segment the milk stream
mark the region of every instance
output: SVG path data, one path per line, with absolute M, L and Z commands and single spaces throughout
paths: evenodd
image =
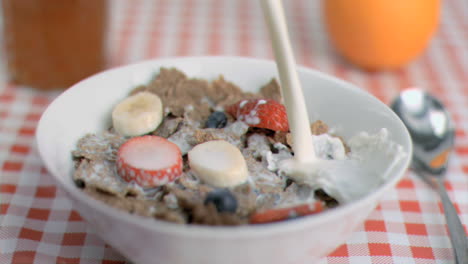
M 357 138 L 356 150 L 362 149 L 356 159 L 338 159 L 330 160 L 318 158 L 312 137 L 310 123 L 300 82 L 296 69 L 296 65 L 289 40 L 285 17 L 281 0 L 261 0 L 262 7 L 270 35 L 280 81 L 280 87 L 287 113 L 292 140 L 292 148 L 294 152 L 294 157 L 281 161 L 279 165 L 279 171 L 299 183 L 306 184 L 316 188 L 322 188 L 328 193 L 342 202 L 356 199 L 380 185 L 393 164 L 403 156 L 403 152 L 388 140 L 388 134 L 385 129 L 373 136 L 365 134 Z M 383 164 L 376 170 L 368 163 Z M 388 153 L 388 149 L 400 150 Z M 377 170 L 380 168 L 386 168 L 384 172 Z M 381 150 L 376 152 L 373 150 Z
M 276 60 L 276 64 L 278 69 L 282 96 L 283 96 L 288 118 L 289 125 L 293 141 L 292 145 L 295 155 L 294 159 L 299 163 L 308 163 L 313 162 L 316 158 L 312 142 L 312 138 L 308 114 L 299 78 L 296 69 L 296 65 L 289 40 L 285 17 L 281 1 L 277 0 L 264 0 L 261 1 L 264 14 L 270 34 L 272 45 Z

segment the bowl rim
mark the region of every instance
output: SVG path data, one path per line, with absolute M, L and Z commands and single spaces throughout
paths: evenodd
M 142 228 L 161 233 L 174 234 L 185 236 L 227 238 L 248 238 L 254 236 L 261 236 L 291 232 L 303 230 L 308 226 L 320 225 L 333 219 L 343 217 L 358 207 L 375 201 L 375 206 L 379 201 L 384 191 L 395 186 L 397 182 L 401 180 L 409 166 L 413 150 L 409 133 L 400 118 L 385 104 L 369 93 L 350 83 L 328 74 L 297 64 L 297 70 L 306 74 L 311 74 L 328 81 L 336 83 L 344 89 L 349 89 L 376 102 L 388 110 L 389 114 L 393 116 L 405 135 L 405 142 L 408 152 L 404 160 L 404 165 L 401 170 L 396 173 L 376 189 L 364 196 L 353 201 L 325 211 L 318 214 L 306 216 L 291 220 L 257 225 L 223 226 L 183 225 L 156 219 L 130 214 L 110 206 L 89 196 L 72 184 L 65 183 L 65 179 L 57 175 L 44 157 L 41 145 L 41 137 L 47 131 L 43 127 L 43 120 L 53 108 L 55 104 L 69 93 L 79 88 L 81 83 L 98 76 L 102 76 L 112 72 L 145 65 L 160 64 L 166 61 L 170 63 L 196 60 L 197 61 L 220 62 L 224 63 L 229 62 L 267 64 L 275 64 L 275 60 L 236 56 L 195 56 L 179 57 L 163 57 L 155 59 L 143 60 L 138 62 L 111 68 L 91 76 L 73 85 L 58 96 L 51 102 L 43 113 L 37 125 L 36 142 L 41 159 L 49 172 L 61 188 L 71 197 L 72 205 L 76 203 L 75 199 L 80 201 L 109 217 L 118 219 L 132 225 L 137 225 Z

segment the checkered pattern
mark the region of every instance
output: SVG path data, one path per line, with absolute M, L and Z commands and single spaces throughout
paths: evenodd
M 7 84 L 0 85 L 0 263 L 87 263 L 126 263 L 120 255 L 100 240 L 73 209 L 69 201 L 56 186 L 39 159 L 34 140 L 35 127 L 42 112 L 57 93 L 46 93 Z M 295 55 L 299 64 L 315 68 L 354 83 L 370 92 L 386 103 L 404 87 L 421 86 L 436 94 L 448 105 L 457 125 L 457 146 L 451 160 L 446 186 L 467 230 L 468 223 L 468 79 L 468 2 L 461 0 L 443 0 L 442 17 L 439 32 L 424 55 L 402 70 L 380 73 L 365 73 L 343 62 L 335 54 L 329 44 L 321 21 L 320 1 L 315 0 L 284 1 Z M 133 1 L 113 0 L 110 33 L 110 67 L 145 59 L 166 56 L 205 55 L 237 55 L 273 59 L 261 11 L 257 1 L 241 0 L 161 0 Z M 453 257 L 440 201 L 431 189 L 409 172 L 396 188 L 386 195 L 377 208 L 347 242 L 318 263 L 403 263 L 408 264 L 441 263 L 453 263 Z

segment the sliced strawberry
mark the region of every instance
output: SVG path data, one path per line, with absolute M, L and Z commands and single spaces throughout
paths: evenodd
M 259 212 L 254 213 L 250 218 L 250 224 L 258 224 L 274 222 L 290 219 L 295 217 L 308 215 L 317 213 L 323 211 L 323 203 L 318 201 L 312 204 L 304 204 L 292 207 L 286 208 L 282 208 L 270 209 L 265 211 Z
M 289 131 L 289 126 L 285 106 L 277 101 L 270 99 L 251 99 L 249 100 L 242 100 L 235 104 L 231 105 L 226 108 L 226 112 L 241 121 L 252 127 L 265 128 L 277 131 L 283 131 L 285 132 Z
M 182 156 L 179 147 L 175 144 L 162 137 L 146 135 L 148 136 L 135 137 L 130 139 L 122 145 L 118 151 L 117 164 L 118 173 L 126 182 L 135 182 L 139 185 L 145 188 L 155 187 L 165 184 L 174 180 L 182 174 Z

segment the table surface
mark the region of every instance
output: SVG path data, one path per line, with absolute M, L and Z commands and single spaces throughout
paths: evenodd
M 45 169 L 37 153 L 34 136 L 37 123 L 42 113 L 59 92 L 42 92 L 8 83 L 3 75 L 0 83 L 0 263 L 125 263 L 125 259 L 102 241 L 82 219 Z M 424 54 L 405 68 L 396 71 L 373 73 L 364 72 L 344 62 L 338 57 L 329 43 L 321 19 L 320 0 L 284 1 L 294 50 L 297 62 L 349 81 L 368 91 L 387 104 L 401 89 L 411 86 L 419 86 L 438 96 L 448 107 L 456 123 L 456 147 L 451 158 L 446 185 L 450 196 L 453 200 L 466 230 L 468 225 L 468 91 L 468 2 L 463 0 L 444 0 L 439 31 Z M 273 59 L 267 33 L 258 1 L 242 0 L 238 1 L 222 0 L 132 1 L 112 0 L 109 50 L 111 67 L 146 59 L 171 56 L 210 55 L 231 55 Z M 395 189 L 388 193 L 367 219 L 342 246 L 318 263 L 326 263 L 453 263 L 453 256 L 441 204 L 436 193 L 409 171 Z

